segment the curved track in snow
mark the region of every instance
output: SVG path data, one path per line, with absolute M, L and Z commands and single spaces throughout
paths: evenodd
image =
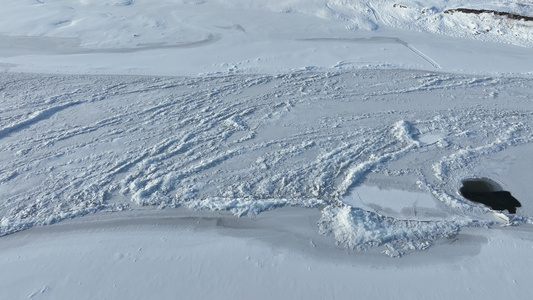
M 461 227 L 496 224 L 486 208 L 468 203 L 457 192 L 460 179 L 476 174 L 476 163 L 483 157 L 533 142 L 533 85 L 528 78 L 477 77 L 398 70 L 368 70 L 355 72 L 299 73 L 273 76 L 253 75 L 196 78 L 178 77 L 82 76 L 35 75 L 3 73 L 0 77 L 0 95 L 4 104 L 0 109 L 0 234 L 4 235 L 37 225 L 47 224 L 101 210 L 120 211 L 136 205 L 164 207 L 184 206 L 196 209 L 229 210 L 238 215 L 252 215 L 280 206 L 326 207 L 319 225 L 321 232 L 333 234 L 340 243 L 357 250 L 386 244 L 392 255 L 415 249 L 423 249 L 442 236 L 453 236 Z M 442 220 L 401 220 L 346 206 L 340 201 L 353 187 L 368 182 L 394 182 L 400 189 L 414 189 L 432 195 L 442 210 Z M 520 214 L 510 221 L 517 224 L 531 222 L 531 215 Z M 358 228 L 364 224 L 367 231 L 363 236 Z M 426 136 L 436 137 L 428 144 Z
M 300 41 L 321 41 L 328 42 L 326 41 L 339 42 L 368 43 L 392 43 L 399 44 L 405 47 L 424 60 L 436 69 L 442 69 L 440 65 L 434 60 L 424 53 L 413 46 L 409 44 L 403 40 L 399 38 L 393 37 L 371 37 L 369 38 L 316 38 L 300 39 Z

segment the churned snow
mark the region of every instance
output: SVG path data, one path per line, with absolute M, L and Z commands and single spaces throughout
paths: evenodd
M 531 266 L 533 211 L 531 204 L 533 128 L 533 1 L 386 1 L 294 0 L 290 1 L 148 0 L 0 0 L 0 257 L 2 294 L 14 298 L 72 298 L 84 293 L 90 298 L 176 297 L 177 288 L 183 297 L 262 298 L 351 298 L 355 295 L 389 298 L 400 294 L 415 298 L 527 297 L 533 291 L 525 282 Z M 509 191 L 522 203 L 516 214 L 496 211 L 464 199 L 459 192 L 463 179 L 487 178 Z M 428 297 L 428 288 L 412 289 L 412 279 L 424 287 L 447 287 Z M 491 287 L 480 291 L 470 288 L 476 284 Z
M 490 226 L 497 223 L 487 208 L 465 201 L 458 192 L 461 179 L 484 175 L 478 171 L 478 161 L 484 157 L 533 142 L 531 101 L 533 88 L 530 78 L 477 77 L 399 70 L 363 70 L 354 72 L 302 72 L 283 75 L 247 75 L 208 77 L 68 76 L 3 73 L 2 142 L 2 199 L 1 233 L 6 234 L 37 225 L 47 224 L 101 210 L 119 211 L 138 206 L 176 207 L 181 205 L 196 209 L 229 210 L 240 216 L 253 215 L 276 207 L 288 205 L 308 207 L 331 206 L 324 210 L 323 224 L 336 223 L 337 230 L 331 230 L 338 241 L 357 249 L 399 241 L 401 245 L 423 239 L 427 243 L 439 236 L 449 236 L 451 227 L 455 233 L 461 226 Z M 357 208 L 344 207 L 344 199 L 353 187 L 368 182 L 383 186 L 390 181 L 401 181 L 398 187 L 432 195 L 441 205 L 442 219 L 420 222 L 397 221 Z M 366 226 L 380 226 L 379 234 L 366 237 L 353 228 L 361 218 Z M 526 191 L 516 190 L 513 194 L 526 205 L 528 200 Z M 520 224 L 531 223 L 532 215 L 526 214 L 515 220 Z M 426 144 L 418 138 L 430 135 L 441 137 L 435 141 Z M 415 234 L 423 224 L 431 238 Z M 493 180 L 506 183 L 507 177 L 498 175 Z M 340 229 L 347 230 L 349 234 L 337 234 Z M 392 235 L 388 230 L 402 231 Z

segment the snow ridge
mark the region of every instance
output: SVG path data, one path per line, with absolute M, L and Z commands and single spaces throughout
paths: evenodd
M 322 212 L 322 216 L 318 223 L 320 232 L 326 235 L 333 235 L 338 243 L 350 249 L 362 251 L 381 246 L 385 247 L 384 253 L 390 256 L 395 257 L 400 256 L 409 252 L 423 250 L 429 248 L 438 239 L 442 237 L 447 238 L 452 238 L 459 233 L 460 228 L 471 224 L 464 222 L 428 222 L 408 220 L 398 220 L 391 218 L 381 216 L 375 213 L 347 206 L 342 207 L 328 206 Z
M 299 200 L 289 199 L 235 199 L 213 198 L 215 199 L 193 200 L 184 203 L 185 206 L 191 209 L 199 210 L 230 211 L 237 216 L 241 217 L 244 216 L 253 217 L 264 211 L 270 210 L 285 206 L 296 206 L 308 208 L 314 208 L 326 204 L 326 202 L 318 199 Z

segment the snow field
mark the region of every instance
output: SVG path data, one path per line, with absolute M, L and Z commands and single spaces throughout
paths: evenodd
M 499 74 L 504 73 L 525 74 L 533 72 L 530 65 L 522 62 L 531 58 L 531 22 L 487 14 L 443 13 L 447 10 L 462 7 L 481 8 L 533 16 L 531 3 L 510 1 L 470 1 L 468 5 L 458 1 L 434 1 L 426 4 L 410 1 L 286 1 L 165 1 L 42 1 L 25 0 L 3 5 L 0 15 L 0 69 L 13 72 L 71 74 L 116 74 L 182 76 L 245 74 L 286 74 L 297 70 L 364 69 L 410 69 L 466 73 Z
M 101 213 L 44 227 L 37 227 L 2 238 L 0 261 L 4 275 L 0 283 L 4 296 L 10 298 L 51 299 L 80 298 L 111 298 L 124 299 L 157 297 L 161 299 L 189 298 L 194 297 L 227 299 L 242 298 L 270 299 L 278 297 L 337 298 L 394 298 L 401 294 L 408 298 L 447 299 L 458 297 L 468 297 L 473 299 L 502 298 L 527 298 L 531 291 L 527 275 L 533 262 L 529 257 L 533 243 L 527 227 L 510 227 L 488 231 L 481 228 L 467 228 L 455 239 L 445 240 L 436 247 L 396 260 L 372 252 L 360 253 L 349 252 L 332 244 L 323 236 L 318 235 L 315 225 L 320 213 L 316 210 L 296 208 L 281 208 L 274 211 L 262 213 L 254 219 L 235 217 L 221 212 L 194 212 L 182 209 L 172 209 L 156 212 L 124 212 L 118 215 Z M 507 257 L 501 258 L 503 252 Z
M 532 1 L 393 1 L 295 0 L 287 1 L 231 0 L 0 0 L 0 270 L 0 299 L 143 298 L 294 299 L 391 299 L 401 297 L 409 299 L 528 299 L 533 291 L 528 281 L 531 268 L 533 208 L 531 197 L 533 137 Z M 459 192 L 463 179 L 485 178 L 513 194 L 522 204 L 515 215 L 495 211 L 464 199 Z

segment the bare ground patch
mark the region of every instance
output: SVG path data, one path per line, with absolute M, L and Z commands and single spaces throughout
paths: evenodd
M 448 14 L 452 14 L 456 12 L 459 12 L 469 14 L 481 14 L 483 13 L 492 14 L 496 16 L 500 16 L 515 20 L 533 21 L 533 17 L 529 16 L 521 15 L 513 13 L 494 10 L 478 9 L 461 8 L 457 8 L 455 9 L 449 9 L 444 11 L 444 13 Z

